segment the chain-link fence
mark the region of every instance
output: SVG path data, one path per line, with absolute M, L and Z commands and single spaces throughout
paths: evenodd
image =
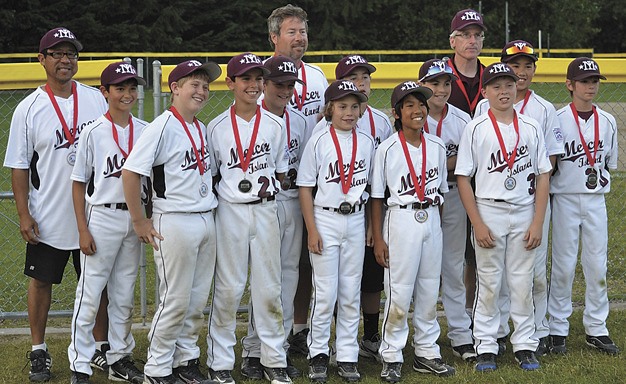
M 622 217 L 626 214 L 623 202 L 626 198 L 626 159 L 624 152 L 626 141 L 626 83 L 602 83 L 597 101 L 599 106 L 615 116 L 619 129 L 619 168 L 613 175 L 613 184 L 611 193 L 606 197 L 609 217 L 609 261 L 608 278 L 609 296 L 612 301 L 626 300 L 626 241 L 623 235 L 626 231 L 626 225 Z M 19 234 L 18 220 L 11 192 L 10 170 L 2 168 L 0 172 L 0 230 L 2 237 L 0 244 L 0 319 L 25 317 L 27 308 L 26 295 L 28 280 L 23 274 L 25 244 Z M 140 94 L 141 99 L 134 114 L 150 121 L 169 105 L 169 94 L 160 92 L 159 82 L 160 70 L 158 64 L 148 77 L 152 79 L 153 89 Z M 0 92 L 0 149 L 4 155 L 13 109 L 31 90 L 9 90 Z M 72 270 L 68 267 L 62 284 L 54 287 L 52 309 L 52 315 L 70 316 L 74 299 L 76 278 Z M 156 301 L 154 293 L 154 269 L 149 250 L 145 271 L 146 282 L 141 292 L 141 285 L 137 283 L 137 309 L 141 304 L 142 312 L 149 317 L 153 310 Z M 227 91 L 212 91 L 207 106 L 197 115 L 200 120 L 207 123 L 231 105 L 233 100 L 232 93 Z M 557 109 L 563 106 L 570 101 L 570 97 L 563 83 L 535 83 L 532 88 L 539 94 L 555 104 Z M 370 105 L 384 111 L 389 115 L 391 89 L 374 89 L 370 98 Z M 582 303 L 584 295 L 584 283 L 580 267 L 576 275 L 574 290 L 574 300 Z M 412 73 L 406 76 L 407 80 L 415 76 Z M 144 65 L 138 65 L 142 70 Z

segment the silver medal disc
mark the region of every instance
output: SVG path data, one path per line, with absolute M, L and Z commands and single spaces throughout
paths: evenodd
M 209 189 L 207 184 L 203 182 L 200 186 L 199 191 L 201 197 L 205 197 L 208 196 L 209 192 Z
M 428 220 L 428 214 L 426 210 L 425 210 L 420 209 L 415 212 L 415 220 L 420 223 L 424 223 L 425 222 Z
M 507 190 L 513 190 L 516 186 L 516 182 L 515 178 L 511 177 L 507 177 L 504 182 L 504 185 Z
M 597 186 L 598 180 L 598 176 L 595 170 L 591 170 L 593 171 L 587 175 L 587 184 L 592 188 L 596 188 Z
M 291 180 L 289 177 L 285 176 L 285 177 L 281 183 L 281 189 L 285 191 L 290 189 L 291 187 Z
M 252 184 L 249 180 L 245 179 L 244 179 L 239 182 L 238 187 L 239 191 L 245 193 L 249 192 L 252 188 Z
M 74 166 L 76 159 L 76 152 L 71 152 L 67 157 L 67 162 L 70 164 L 68 165 Z
M 352 211 L 352 206 L 350 203 L 346 202 L 342 202 L 339 207 L 339 213 L 346 215 L 351 213 Z

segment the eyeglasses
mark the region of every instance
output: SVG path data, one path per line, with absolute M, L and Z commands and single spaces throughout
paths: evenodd
M 458 33 L 453 36 L 456 37 L 460 37 L 465 40 L 469 40 L 473 37 L 476 41 L 480 41 L 484 40 L 485 36 L 484 33 L 474 33 L 465 32 L 461 33 Z
M 523 44 L 525 45 L 514 45 L 510 47 L 505 50 L 506 55 L 525 54 L 531 55 L 535 55 L 535 50 L 531 47 L 527 45 Z
M 47 51 L 45 55 L 50 56 L 56 60 L 61 60 L 64 56 L 68 56 L 66 57 L 71 60 L 75 60 L 79 57 L 77 52 L 69 51 L 68 52 L 62 51 Z
M 435 76 L 439 75 L 448 74 L 452 78 L 454 75 L 452 68 L 443 62 L 436 62 L 428 68 L 427 73 L 418 81 L 422 82 L 426 79 Z

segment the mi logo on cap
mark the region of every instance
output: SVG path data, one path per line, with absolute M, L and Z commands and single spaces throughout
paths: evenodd
M 257 63 L 261 63 L 261 60 L 256 55 L 252 54 L 247 54 L 243 56 L 243 57 L 240 61 L 241 64 L 248 64 Z
M 358 92 L 358 90 L 354 84 L 352 82 L 348 81 L 342 81 L 342 82 L 339 86 L 338 84 L 338 89 L 345 90 L 353 91 Z
M 500 73 L 506 73 L 510 72 L 510 70 L 508 66 L 504 64 L 500 63 L 498 63 L 493 65 L 489 72 L 493 74 Z
M 402 91 L 413 89 L 416 89 L 420 87 L 416 82 L 412 81 L 406 81 L 408 82 L 404 82 L 403 86 L 401 88 Z
M 199 67 L 203 65 L 199 62 L 200 61 L 195 60 L 190 60 L 188 64 L 186 64 L 190 67 Z
M 53 35 L 57 38 L 62 38 L 75 39 L 75 37 L 72 32 L 67 29 L 60 29 Z
M 347 65 L 358 64 L 356 63 L 363 64 L 367 64 L 367 62 L 362 56 L 358 55 L 356 55 L 348 57 L 345 63 Z
M 132 65 L 128 64 L 120 64 L 116 69 L 116 73 L 127 74 L 136 74 L 135 68 Z
M 475 12 L 465 12 L 464 16 L 461 17 L 461 20 L 471 20 L 480 21 L 481 19 L 479 14 Z
M 287 73 L 291 73 L 296 74 L 297 72 L 297 70 L 294 63 L 292 62 L 285 61 L 277 68 L 280 70 Z
M 598 67 L 596 63 L 594 61 L 590 60 L 586 61 L 582 61 L 581 66 L 580 64 L 579 69 L 586 71 L 598 71 Z

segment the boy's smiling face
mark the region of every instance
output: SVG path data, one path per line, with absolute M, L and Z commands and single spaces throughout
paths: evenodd
M 236 76 L 234 80 L 227 77 L 226 80 L 227 85 L 234 94 L 236 103 L 256 104 L 258 99 L 263 91 L 264 87 L 263 74 L 262 70 L 258 68 L 255 68 L 239 76 Z
M 175 106 L 179 111 L 182 109 L 195 115 L 204 107 L 208 100 L 209 90 L 209 83 L 206 78 L 199 76 L 189 76 L 172 83 L 172 89 L 173 99 Z

